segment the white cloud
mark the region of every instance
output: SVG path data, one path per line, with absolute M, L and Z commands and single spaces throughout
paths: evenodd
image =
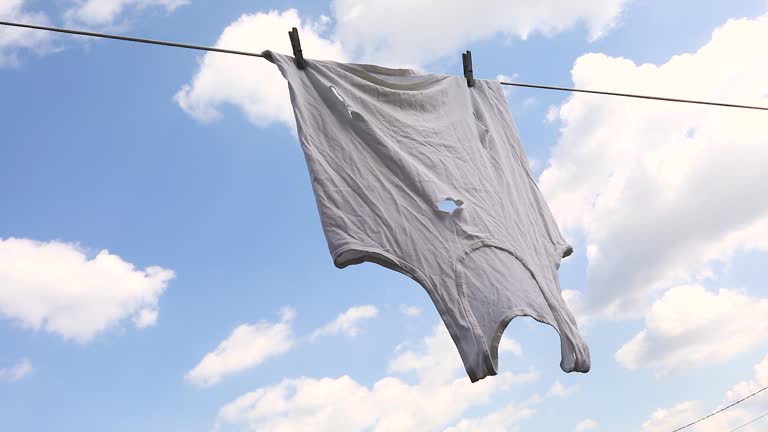
M 158 315 L 158 310 L 155 308 L 145 308 L 138 312 L 134 317 L 134 325 L 138 328 L 144 328 L 155 325 L 157 321 Z
M 444 432 L 490 431 L 503 432 L 517 431 L 520 430 L 519 423 L 535 414 L 535 407 L 552 398 L 565 398 L 576 392 L 576 387 L 565 387 L 557 380 L 544 395 L 534 394 L 526 400 L 520 403 L 512 403 L 488 414 L 474 418 L 466 418 L 459 421 L 452 427 L 445 430 Z
M 457 422 L 454 426 L 448 428 L 443 432 L 510 432 L 520 430 L 518 423 L 528 418 L 532 417 L 535 413 L 534 409 L 524 405 L 512 404 L 508 404 L 502 408 L 481 417 L 468 419 L 463 419 Z
M 158 299 L 174 275 L 174 271 L 155 266 L 142 270 L 103 249 L 90 260 L 78 245 L 56 241 L 46 243 L 27 239 L 8 238 L 0 241 L 0 315 L 16 321 L 25 326 L 36 330 L 40 329 L 82 342 L 87 342 L 97 335 L 127 318 L 133 317 L 137 328 L 142 328 L 152 324 L 156 318 Z
M 575 428 L 575 432 L 585 432 L 587 431 L 596 429 L 598 427 L 598 423 L 595 421 L 591 419 L 588 418 L 581 421 L 577 424 Z
M 517 74 L 510 75 L 498 74 L 495 79 L 502 82 L 510 82 L 514 81 L 518 78 Z M 502 90 L 506 97 L 509 98 L 514 88 L 513 86 L 503 85 Z
M 557 116 L 563 125 L 560 139 L 539 183 L 561 227 L 567 232 L 583 232 L 588 257 L 587 288 L 579 302 L 585 313 L 616 318 L 639 318 L 660 291 L 712 274 L 711 264 L 728 261 L 734 254 L 752 250 L 768 251 L 768 200 L 755 198 L 768 196 L 768 133 L 763 112 L 574 93 L 559 109 Z M 768 15 L 753 19 L 731 20 L 714 32 L 710 41 L 697 52 L 676 56 L 662 65 L 642 64 L 598 54 L 586 54 L 577 60 L 572 71 L 574 87 L 612 90 L 686 98 L 740 102 L 745 104 L 768 105 L 768 65 L 749 48 L 755 40 L 768 40 Z
M 729 390 L 726 396 L 726 402 L 733 402 L 743 398 L 767 386 L 768 386 L 768 355 L 766 355 L 759 363 L 754 366 L 754 376 L 752 380 L 739 382 Z M 768 394 L 762 394 L 756 397 L 768 400 Z
M 533 105 L 534 105 L 539 102 L 538 101 L 535 97 L 527 97 L 523 102 L 523 106 L 525 107 Z
M 414 306 L 401 305 L 400 308 L 400 312 L 404 315 L 410 317 L 415 317 L 420 316 L 422 312 L 421 308 Z
M 289 307 L 285 307 L 281 309 L 280 313 L 281 321 L 285 322 L 290 321 L 291 321 L 296 318 L 296 313 L 295 309 Z
M 557 106 L 551 105 L 553 106 L 549 106 L 546 114 L 545 118 L 548 123 L 552 123 L 558 119 L 559 117 L 559 109 Z
M 754 368 L 754 377 L 750 380 L 740 382 L 732 386 L 719 406 L 705 409 L 703 401 L 689 401 L 678 404 L 670 409 L 657 409 L 643 425 L 642 432 L 667 432 L 687 424 L 708 414 L 726 407 L 768 385 L 768 354 Z M 710 432 L 731 431 L 764 413 L 765 404 L 768 400 L 768 392 L 764 392 L 750 398 L 747 402 L 734 406 L 687 429 L 691 432 Z M 738 430 L 742 432 L 756 432 L 765 430 L 765 427 L 757 424 Z
M 449 2 L 432 0 L 418 2 L 373 0 L 336 0 L 331 3 L 336 20 L 323 16 L 316 20 L 302 19 L 296 9 L 243 15 L 225 29 L 216 43 L 217 47 L 255 52 L 267 49 L 292 55 L 287 29 L 299 27 L 303 49 L 307 58 L 346 61 L 354 57 L 357 61 L 378 63 L 391 67 L 419 67 L 442 56 L 455 54 L 465 48 L 467 43 L 506 34 L 523 37 L 536 32 L 549 35 L 572 28 L 580 22 L 587 23 L 593 38 L 612 27 L 627 0 L 595 0 L 565 5 L 556 0 L 523 0 L 512 7 L 502 0 L 485 1 L 482 5 L 455 0 Z M 239 108 L 255 126 L 263 127 L 280 122 L 295 129 L 295 122 L 286 83 L 275 66 L 264 60 L 223 54 L 209 53 L 203 57 L 194 78 L 177 92 L 175 99 L 182 109 L 199 121 L 210 122 L 220 117 L 222 108 L 230 104 Z M 324 37 L 325 32 L 333 23 L 332 35 Z
M 16 381 L 20 380 L 24 378 L 32 372 L 32 366 L 28 359 L 23 359 L 15 365 L 11 367 L 7 368 L 0 368 L 0 381 Z
M 310 378 L 285 379 L 276 385 L 257 389 L 238 398 L 220 409 L 217 419 L 217 429 L 222 430 L 326 431 L 393 430 L 433 430 L 445 428 L 460 417 L 468 408 L 488 403 L 493 395 L 516 384 L 534 381 L 538 375 L 533 369 L 523 374 L 501 373 L 492 379 L 473 383 L 466 377 L 457 352 L 447 331 L 441 323 L 435 327 L 435 333 L 425 340 L 423 351 L 403 353 L 392 361 L 390 369 L 399 372 L 414 372 L 419 378 L 415 384 L 410 384 L 397 377 L 389 376 L 380 379 L 370 386 L 363 385 L 348 376 L 318 379 Z M 432 368 L 443 372 L 437 374 L 431 373 Z
M 188 4 L 190 0 L 62 0 L 70 7 L 63 13 L 63 19 L 67 26 L 81 27 L 86 26 L 116 29 L 125 27 L 125 23 L 121 22 L 129 12 L 138 13 L 154 9 L 161 9 L 168 13 L 175 11 L 178 7 Z M 20 62 L 20 53 L 25 51 L 33 54 L 42 55 L 62 49 L 53 45 L 54 34 L 46 31 L 0 26 L 0 68 L 18 66 Z M 33 3 L 26 0 L 0 0 L 0 20 L 46 26 L 51 24 L 47 15 L 40 11 L 29 11 L 26 4 Z M 79 40 L 92 40 L 89 38 L 82 38 Z
M 356 306 L 350 308 L 346 311 L 338 315 L 336 319 L 325 325 L 315 330 L 311 335 L 311 339 L 317 339 L 318 337 L 342 333 L 348 336 L 353 337 L 359 333 L 360 329 L 358 325 L 360 321 L 377 317 L 379 312 L 376 306 L 368 305 Z
M 505 352 L 509 352 L 517 356 L 522 356 L 522 349 L 519 343 L 515 340 L 509 338 L 503 335 L 498 348 L 499 353 Z
M 30 29 L 14 28 L 2 26 L 0 30 L 0 68 L 19 65 L 19 52 L 25 50 L 38 54 L 42 54 L 50 50 L 51 33 Z M 25 0 L 0 0 L 0 20 L 39 25 L 48 25 L 48 18 L 44 13 L 27 11 L 25 7 Z
M 82 24 L 91 26 L 104 27 L 112 26 L 121 16 L 130 11 L 143 11 L 150 8 L 162 8 L 168 13 L 172 12 L 178 8 L 189 3 L 189 0 L 70 0 L 74 5 L 64 13 L 64 17 L 65 21 L 72 25 Z
M 735 291 L 723 289 L 716 293 L 709 292 L 699 285 L 686 285 L 672 288 L 651 307 L 646 317 L 645 328 L 619 349 L 615 356 L 618 362 L 628 369 L 653 368 L 660 374 L 692 367 L 722 364 L 737 355 L 754 348 L 768 341 L 768 299 L 754 298 Z M 738 310 L 738 319 L 734 319 L 733 312 Z
M 506 0 L 491 0 L 468 2 L 461 0 L 423 0 L 418 2 L 402 0 L 333 0 L 332 6 L 337 23 L 334 36 L 344 42 L 345 47 L 364 61 L 378 62 L 402 66 L 425 64 L 446 55 L 453 55 L 464 50 L 469 43 L 504 35 L 525 39 L 533 33 L 553 35 L 583 23 L 589 28 L 590 38 L 596 38 L 615 25 L 623 7 L 627 0 L 596 0 L 576 2 L 564 2 L 557 0 L 519 0 L 512 5 Z
M 531 170 L 535 172 L 538 168 L 540 165 L 540 161 L 534 158 L 530 158 L 529 156 L 529 166 Z
M 568 387 L 563 385 L 559 381 L 555 381 L 555 382 L 547 392 L 546 395 L 548 397 L 567 397 L 571 395 L 577 391 L 577 387 L 575 386 Z
M 433 334 L 423 339 L 424 351 L 405 351 L 392 359 L 389 363 L 388 369 L 390 373 L 397 373 L 401 374 L 415 373 L 420 383 L 442 383 L 466 371 L 461 362 L 457 362 L 457 350 L 447 331 L 443 323 L 438 323 L 433 330 Z M 503 335 L 499 345 L 499 353 L 509 352 L 516 356 L 522 355 L 522 350 L 518 342 Z
M 424 347 L 424 351 L 404 351 L 389 361 L 388 372 L 395 374 L 416 373 L 420 383 L 440 383 L 445 382 L 463 371 L 463 365 L 457 361 L 457 350 L 450 337 L 446 337 L 447 331 L 441 322 L 434 327 L 432 335 L 425 337 L 422 343 Z
M 642 426 L 642 432 L 668 432 L 689 423 L 702 412 L 699 403 L 695 401 L 688 401 L 677 404 L 672 409 L 658 409 L 654 411 L 649 419 Z
M 241 325 L 234 329 L 230 335 L 217 346 L 215 350 L 207 354 L 184 378 L 189 382 L 198 386 L 211 386 L 217 384 L 224 377 L 255 367 L 269 358 L 288 352 L 294 345 L 294 338 L 291 327 L 291 322 L 295 316 L 295 310 L 285 307 L 281 312 L 281 321 L 277 323 L 260 322 L 252 325 Z
M 199 69 L 190 83 L 183 86 L 174 98 L 182 109 L 199 121 L 210 122 L 220 117 L 220 108 L 227 105 L 233 105 L 239 108 L 254 125 L 263 127 L 275 123 L 283 123 L 295 129 L 295 122 L 290 100 L 287 84 L 275 65 L 263 59 L 213 53 L 207 53 L 201 60 Z M 257 52 L 267 49 L 292 55 L 292 50 L 287 33 L 293 26 L 300 30 L 302 48 L 308 58 L 345 61 L 346 57 L 339 44 L 323 38 L 319 33 L 327 23 L 327 18 L 316 22 L 303 22 L 294 8 L 283 12 L 273 11 L 242 16 L 225 29 L 217 42 L 216 47 L 238 50 Z
M 572 387 L 563 386 L 559 381 L 555 381 L 549 389 L 545 392 L 543 396 L 537 393 L 528 398 L 527 403 L 532 404 L 537 404 L 542 402 L 547 399 L 552 398 L 564 398 L 568 397 L 573 394 L 578 390 L 577 386 L 570 386 Z

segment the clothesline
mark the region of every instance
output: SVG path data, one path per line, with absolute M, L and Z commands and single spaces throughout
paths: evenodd
M 763 418 L 768 417 L 768 411 L 760 416 L 754 419 L 735 428 L 728 432 L 735 432 Z
M 263 54 L 250 52 L 195 45 L 149 39 L 69 29 L 36 25 L 12 22 L 0 21 L 0 25 L 40 30 L 84 36 L 164 46 L 204 51 L 263 58 Z M 695 100 L 645 95 L 581 89 L 544 85 L 499 81 L 503 85 L 560 91 L 586 93 L 653 100 L 736 108 L 760 110 L 768 111 L 768 107 Z
M 768 390 L 768 386 L 766 386 L 743 398 L 723 408 L 701 418 L 695 421 L 674 430 L 671 432 L 677 432 L 687 428 L 715 415 L 729 409 L 738 404 L 757 395 L 758 394 L 766 390 Z

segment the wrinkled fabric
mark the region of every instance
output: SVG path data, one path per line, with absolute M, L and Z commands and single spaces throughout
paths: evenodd
M 426 290 L 450 333 L 472 383 L 498 372 L 498 346 L 504 329 L 515 316 L 528 316 L 556 328 L 561 340 L 561 370 L 587 372 L 590 368 L 589 351 L 561 294 L 557 272 L 562 258 L 572 254 L 533 178 L 499 82 L 479 79 L 471 89 L 464 78 L 369 65 L 307 59 L 307 69 L 298 70 L 292 57 L 265 50 L 264 55 L 276 64 L 288 83 L 299 139 L 307 164 L 325 237 L 336 268 L 371 261 L 411 277 Z

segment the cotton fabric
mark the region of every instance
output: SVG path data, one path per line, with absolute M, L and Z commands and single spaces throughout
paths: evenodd
M 479 79 L 470 89 L 464 78 L 370 65 L 307 59 L 307 68 L 298 70 L 292 57 L 268 51 L 263 54 L 276 65 L 288 83 L 300 143 L 308 168 L 324 234 L 335 266 L 340 268 L 364 262 L 376 263 L 411 277 L 427 291 L 455 344 L 472 383 L 498 372 L 498 345 L 506 325 L 516 316 L 529 316 L 556 329 L 561 339 L 561 369 L 566 372 L 589 372 L 590 353 L 562 296 L 557 272 L 561 259 L 574 251 L 563 237 L 533 177 L 499 82 Z M 444 207 L 446 201 L 456 209 Z

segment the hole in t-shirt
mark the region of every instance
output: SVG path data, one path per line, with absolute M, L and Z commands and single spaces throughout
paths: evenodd
M 340 101 L 346 104 L 345 100 L 343 99 L 337 90 L 334 86 L 329 86 L 329 88 Z
M 455 200 L 451 198 L 446 198 L 436 204 L 436 208 L 441 211 L 449 214 L 453 214 L 456 209 L 460 208 L 463 203 L 463 200 Z
M 340 94 L 336 88 L 332 85 L 328 87 L 332 92 L 339 100 L 345 107 L 350 117 L 352 117 L 352 110 Z

